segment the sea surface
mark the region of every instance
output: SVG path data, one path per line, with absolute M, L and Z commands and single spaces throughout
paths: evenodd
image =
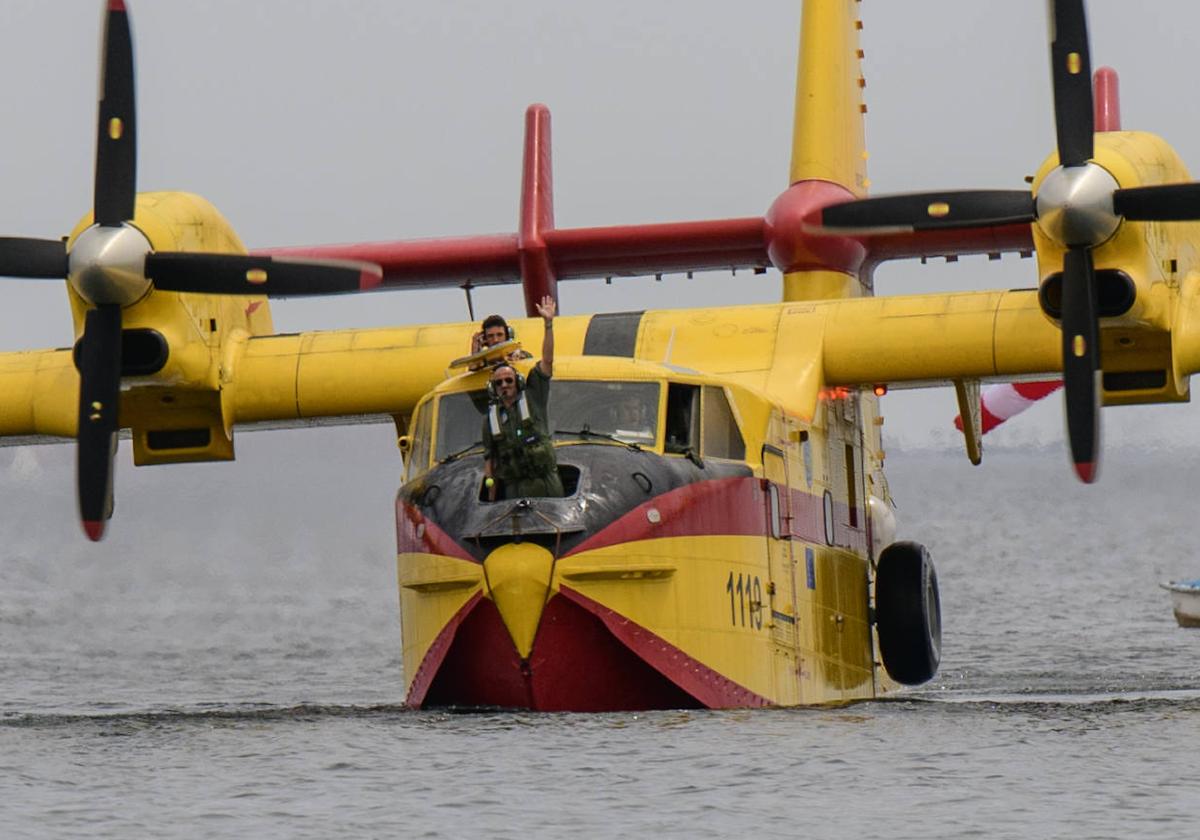
M 118 470 L 118 513 L 106 542 L 88 546 L 73 520 L 71 452 L 63 446 L 0 453 L 0 837 L 315 837 L 1109 838 L 1200 837 L 1200 631 L 1177 628 L 1159 580 L 1200 576 L 1200 455 L 1125 450 L 1109 453 L 1099 487 L 1076 484 L 1061 450 L 987 453 L 980 468 L 956 452 L 892 453 L 888 466 L 903 536 L 929 545 L 940 575 L 944 626 L 943 663 L 933 683 L 880 701 L 818 709 L 590 714 L 412 712 L 403 708 L 391 513 L 393 468 L 359 437 L 333 438 L 337 456 L 286 434 L 283 443 L 247 445 L 237 464 Z

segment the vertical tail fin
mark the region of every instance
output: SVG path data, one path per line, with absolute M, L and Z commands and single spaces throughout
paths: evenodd
M 862 88 L 865 84 L 861 72 L 859 0 L 804 0 L 797 77 L 792 153 L 789 188 L 774 204 L 768 214 L 768 225 L 786 216 L 803 216 L 812 206 L 865 197 L 867 188 Z M 811 267 L 784 274 L 783 299 L 788 301 L 853 297 L 870 292 L 856 270 L 836 270 L 806 247 L 784 258 L 787 265 L 799 265 L 811 258 Z
M 805 0 L 803 11 L 797 79 L 790 184 L 815 178 L 842 185 L 856 197 L 864 197 L 867 187 L 863 113 L 866 109 L 861 92 L 865 84 L 861 70 L 859 0 Z

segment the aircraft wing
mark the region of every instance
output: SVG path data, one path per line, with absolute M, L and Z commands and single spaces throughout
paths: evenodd
M 74 438 L 77 421 L 78 374 L 71 360 L 71 351 L 66 349 L 0 353 L 0 394 L 5 395 L 0 402 L 0 446 L 11 446 L 35 443 L 65 442 Z

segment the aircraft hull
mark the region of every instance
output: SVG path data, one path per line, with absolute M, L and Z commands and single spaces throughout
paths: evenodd
M 881 687 L 873 661 L 874 639 L 868 618 L 867 563 L 861 552 L 793 539 L 775 539 L 769 532 L 769 487 L 786 490 L 738 469 L 721 478 L 693 481 L 606 515 L 605 527 L 587 528 L 576 537 L 529 533 L 542 520 L 569 521 L 570 500 L 535 500 L 500 517 L 522 517 L 521 537 L 472 539 L 441 529 L 433 517 L 435 504 L 420 505 L 420 490 L 402 491 L 398 504 L 398 567 L 408 703 L 415 707 L 493 707 L 559 711 L 602 711 L 680 708 L 733 708 L 838 702 L 873 697 Z M 438 475 L 442 499 L 459 498 L 449 471 Z M 588 467 L 582 446 L 562 457 Z M 626 457 L 612 447 L 597 448 L 608 459 Z M 468 517 L 440 515 L 447 527 Z
M 698 707 L 702 705 L 667 676 L 655 670 L 609 630 L 598 616 L 561 592 L 547 602 L 537 640 L 528 659 L 521 659 L 493 602 L 483 597 L 472 600 L 468 614 L 455 632 L 440 666 L 427 672 L 428 676 L 414 684 L 408 698 L 411 705 L 518 708 L 542 711 L 577 711 L 590 712 Z M 744 705 L 732 691 L 723 705 Z

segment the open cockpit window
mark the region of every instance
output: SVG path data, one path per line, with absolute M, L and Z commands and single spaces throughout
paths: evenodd
M 745 445 L 734 414 L 724 389 L 720 387 L 671 383 L 668 385 L 665 452 L 675 454 L 684 454 L 694 459 L 710 458 L 745 460 Z
M 700 417 L 699 404 L 700 386 L 677 383 L 668 384 L 665 451 L 669 453 L 689 453 L 699 456 L 699 437 Z

